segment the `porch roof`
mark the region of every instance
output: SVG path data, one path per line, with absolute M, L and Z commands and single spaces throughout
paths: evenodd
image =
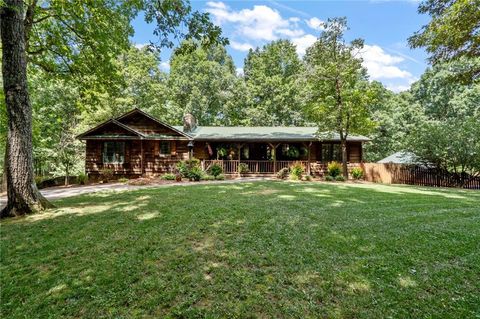
M 233 126 L 198 126 L 194 131 L 188 133 L 194 140 L 207 141 L 267 141 L 271 142 L 276 141 L 320 141 L 340 141 L 340 137 L 338 133 L 324 133 L 322 137 L 317 136 L 318 127 L 262 127 L 258 126 L 253 127 Z M 355 142 L 365 142 L 371 139 L 360 135 L 352 135 L 347 137 L 347 141 Z M 181 126 L 174 127 L 181 130 Z

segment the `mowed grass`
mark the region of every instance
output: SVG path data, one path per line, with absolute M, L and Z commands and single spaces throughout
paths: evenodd
M 388 318 L 478 318 L 480 314 L 480 192 L 451 189 L 418 188 L 405 186 L 272 182 L 252 182 L 235 184 L 180 186 L 115 193 L 97 193 L 57 201 L 57 208 L 43 214 L 1 222 L 1 317 L 6 318 L 151 318 Z

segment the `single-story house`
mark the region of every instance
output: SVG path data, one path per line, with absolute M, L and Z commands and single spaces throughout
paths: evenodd
M 184 126 L 171 126 L 138 109 L 135 109 L 118 117 L 108 120 L 78 136 L 79 139 L 86 142 L 86 173 L 92 176 L 100 173 L 102 168 L 112 169 L 115 174 L 130 177 L 162 174 L 175 171 L 177 162 L 193 157 L 200 159 L 204 170 L 214 163 L 222 164 L 225 174 L 236 174 L 239 163 L 246 163 L 251 174 L 273 174 L 284 167 L 288 167 L 297 161 L 301 161 L 311 174 L 320 173 L 327 163 L 334 160 L 341 161 L 340 138 L 333 133 L 329 138 L 319 139 L 316 127 L 251 127 L 197 126 L 194 116 L 187 114 L 184 118 Z M 349 136 L 347 140 L 348 161 L 354 166 L 362 161 L 362 145 L 370 139 L 363 136 Z
M 414 153 L 406 151 L 400 151 L 390 155 L 385 158 L 378 161 L 377 163 L 381 163 L 384 164 L 388 163 L 397 164 L 405 164 L 409 165 L 412 164 L 417 165 L 421 164 L 418 160 L 418 158 Z

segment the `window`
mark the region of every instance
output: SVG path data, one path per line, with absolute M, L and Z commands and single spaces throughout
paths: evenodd
M 125 142 L 104 142 L 103 157 L 103 163 L 108 164 L 121 164 L 124 162 L 125 148 Z
M 341 145 L 339 144 L 322 144 L 322 149 L 321 158 L 322 162 L 341 161 L 342 159 L 341 149 Z
M 169 155 L 171 154 L 170 141 L 164 141 L 160 142 L 160 155 Z

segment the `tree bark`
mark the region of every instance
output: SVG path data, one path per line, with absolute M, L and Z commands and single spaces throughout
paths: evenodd
M 7 144 L 7 205 L 0 213 L 0 217 L 25 215 L 52 206 L 39 192 L 35 184 L 34 175 L 32 144 L 32 110 L 29 98 L 27 84 L 27 69 L 24 22 L 24 7 L 23 0 L 6 0 L 0 11 L 0 23 L 3 55 L 2 66 L 2 71 L 8 121 Z
M 347 147 L 346 138 L 342 138 L 341 141 L 342 160 L 342 163 L 343 175 L 346 180 L 348 179 L 348 158 Z
M 0 192 L 6 192 L 7 190 L 7 166 L 8 162 L 7 149 L 7 145 L 5 149 L 4 161 L 4 165 L 2 175 L 2 181 L 0 187 Z

